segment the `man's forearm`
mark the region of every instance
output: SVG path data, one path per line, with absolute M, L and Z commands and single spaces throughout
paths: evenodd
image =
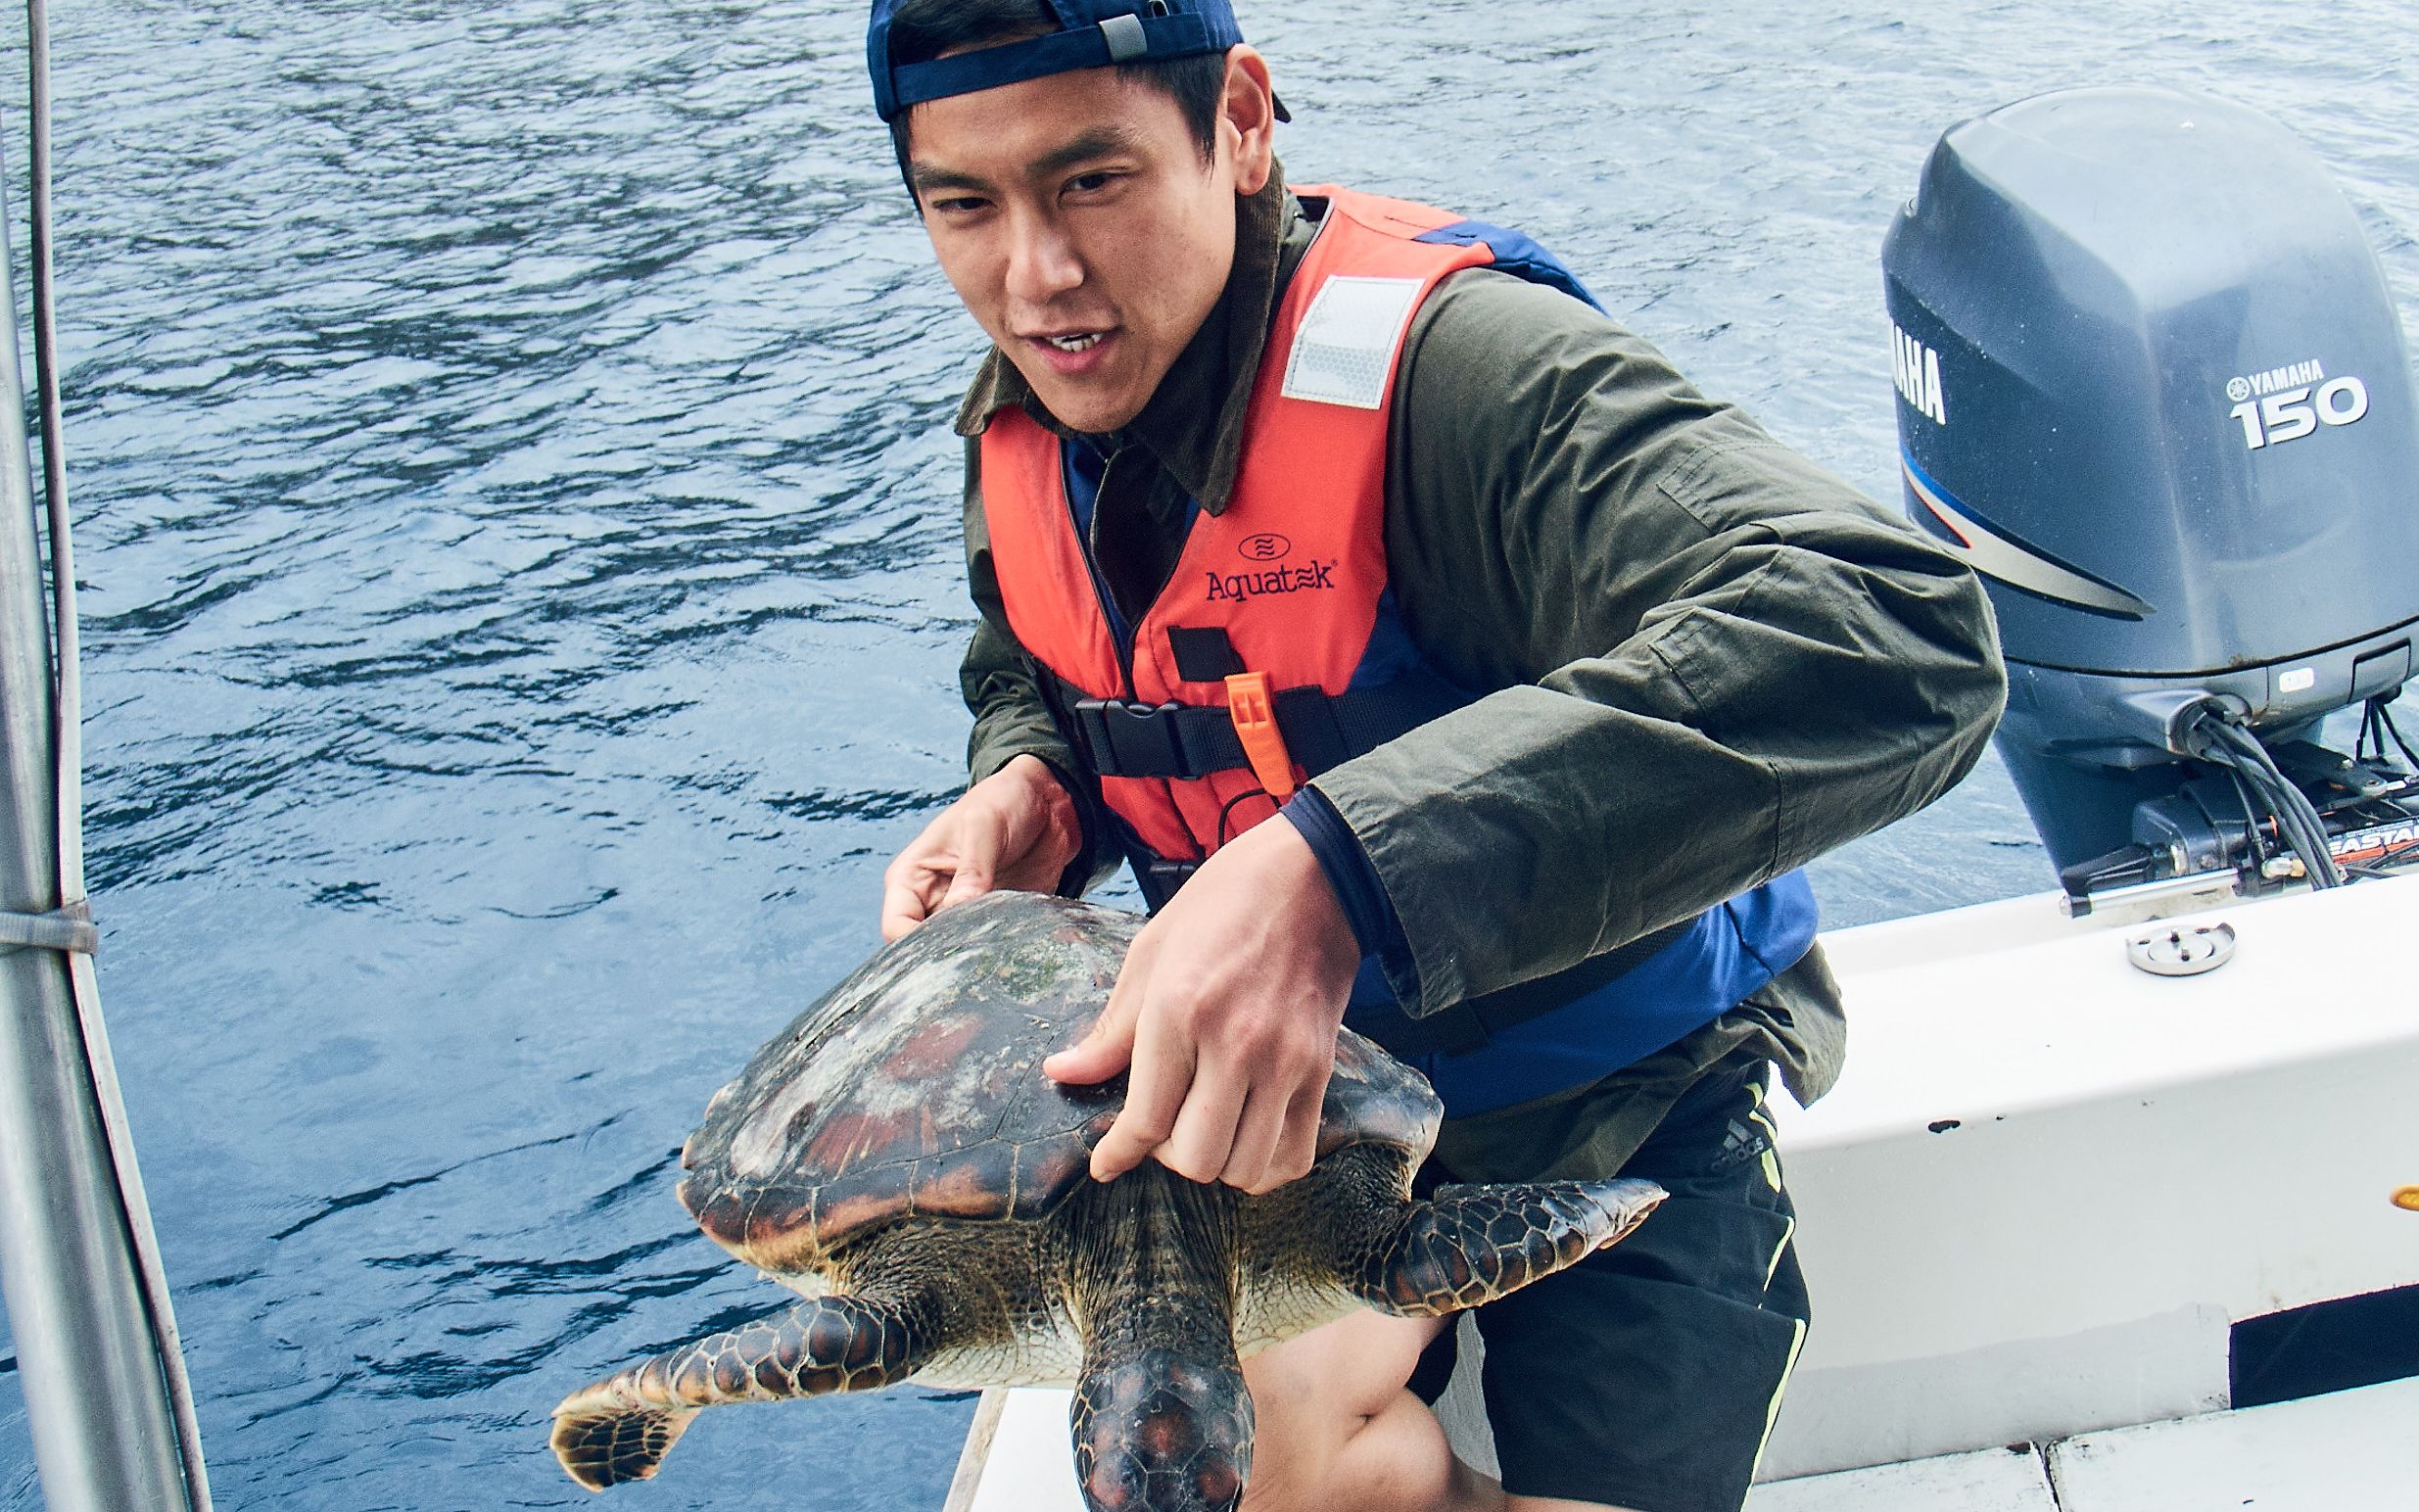
M 1850 562 L 1807 543 L 1739 547 L 1731 583 L 1604 657 L 1572 662 L 1533 685 L 1500 690 L 1320 778 L 1315 784 L 1356 834 L 1412 948 L 1422 1012 L 1563 968 L 1724 900 L 1925 805 L 1965 775 L 1985 745 L 2004 692 L 1978 587 L 1959 566 L 1920 546 L 1895 561 Z

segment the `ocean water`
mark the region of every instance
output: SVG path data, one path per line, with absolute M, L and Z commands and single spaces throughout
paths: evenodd
M 880 865 L 956 790 L 963 730 L 951 675 L 972 617 L 960 591 L 951 411 L 979 343 L 929 262 L 861 78 L 861 7 L 832 0 L 497 0 L 494 4 L 73 0 L 56 14 L 60 325 L 87 641 L 89 832 L 106 1002 L 193 1366 L 219 1505 L 242 1512 L 588 1506 L 544 1450 L 547 1408 L 589 1377 L 779 1301 L 693 1231 L 672 1197 L 676 1150 L 715 1086 L 874 944 Z M 2335 167 L 2419 327 L 2419 87 L 2404 6 L 1977 3 L 1906 19 L 1878 6 L 1406 4 L 1378 19 L 1339 0 L 1244 4 L 1297 118 L 1280 146 L 1295 179 L 1342 178 L 1531 228 L 1699 382 L 1877 496 L 1894 497 L 1892 391 L 1876 257 L 1884 228 L 1943 127 L 2015 97 L 2066 84 L 2149 80 L 2201 87 L 2274 114 Z M 915 1390 L 705 1416 L 633 1507 L 937 1508 L 969 1404 Z M 1995 760 L 1937 807 L 1814 869 L 1832 922 L 1859 921 L 2045 888 L 2050 872 Z M 40 1506 L 13 1356 L 0 1339 L 0 1506 Z

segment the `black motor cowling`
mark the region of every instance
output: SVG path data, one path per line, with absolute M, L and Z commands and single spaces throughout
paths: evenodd
M 2222 851 L 2234 866 L 2292 831 L 2281 813 L 2262 815 L 2258 784 L 2234 781 L 2231 749 L 2199 723 L 2217 718 L 2267 748 L 2306 751 L 2322 716 L 2360 701 L 2389 699 L 2410 676 L 2419 613 L 2419 402 L 2392 296 L 2353 211 L 2315 157 L 2263 116 L 2211 98 L 2162 88 L 2092 88 L 2047 94 L 1993 111 L 1945 132 L 1883 249 L 1909 514 L 1986 575 L 2009 661 L 2012 696 L 1999 743 L 2052 856 L 2069 878 L 2130 845 L 2153 853 L 2137 879 L 2205 868 Z M 2338 832 L 2387 811 L 2319 805 Z

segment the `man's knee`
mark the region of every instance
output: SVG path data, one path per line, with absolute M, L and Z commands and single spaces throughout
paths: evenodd
M 1451 1469 L 1451 1454 L 1434 1418 L 1403 1388 L 1420 1353 L 1437 1330 L 1439 1320 L 1410 1320 L 1363 1312 L 1266 1349 L 1244 1364 L 1255 1406 L 1255 1445 L 1245 1512 L 1349 1512 L 1440 1505 Z
M 1373 1417 L 1391 1405 L 1409 1378 L 1419 1356 L 1445 1320 L 1396 1318 L 1372 1311 L 1356 1313 L 1268 1348 L 1244 1362 L 1246 1379 L 1259 1416 L 1274 1414 L 1303 1423 L 1342 1423 Z

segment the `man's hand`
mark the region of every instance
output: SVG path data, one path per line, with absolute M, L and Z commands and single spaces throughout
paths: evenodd
M 1091 1174 L 1109 1181 L 1151 1157 L 1187 1178 L 1263 1193 L 1309 1171 L 1337 1033 L 1361 953 L 1316 856 L 1291 824 L 1272 818 L 1218 850 L 1134 940 L 1104 1014 L 1085 1040 L 1044 1062 L 1045 1072 L 1063 1082 L 1095 1084 L 1132 1065 L 1126 1105 L 1092 1154 Z
M 999 888 L 1050 893 L 1082 847 L 1080 821 L 1073 801 L 1045 763 L 1032 755 L 1020 755 L 957 799 L 894 859 L 885 872 L 880 930 L 886 941 L 899 939 L 938 911 Z

